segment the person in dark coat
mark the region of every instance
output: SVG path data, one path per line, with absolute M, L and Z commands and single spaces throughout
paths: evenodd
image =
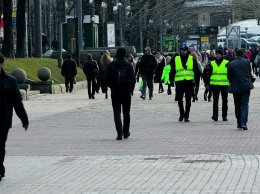
M 61 73 L 65 78 L 65 82 L 66 92 L 72 92 L 73 88 L 74 81 L 77 74 L 77 65 L 75 60 L 73 59 L 71 54 L 68 54 L 67 58 L 63 63 Z
M 97 63 L 99 70 L 98 74 L 96 76 L 96 93 L 99 93 L 100 87 L 101 89 L 102 79 L 102 70 L 101 63 L 100 61 L 102 57 L 105 53 L 104 52 L 100 52 L 100 55 L 97 61 Z
M 161 83 L 163 83 L 161 79 L 164 67 L 166 66 L 166 60 L 164 56 L 159 52 L 156 52 L 155 59 L 156 57 L 157 62 L 157 66 L 155 74 L 155 82 L 156 80 L 159 84 L 159 88 L 158 92 L 161 93 L 165 92 L 164 91 L 163 84 Z
M 96 61 L 92 59 L 92 55 L 90 54 L 88 54 L 87 57 L 87 61 L 84 62 L 83 67 L 83 71 L 87 78 L 88 88 L 88 93 L 89 99 L 95 99 L 96 83 L 96 77 L 99 73 L 99 68 Z
M 229 46 L 229 48 L 227 52 L 227 56 L 226 54 L 225 59 L 229 61 L 230 62 L 234 60 L 235 60 L 235 54 L 234 47 L 233 46 Z
M 22 100 L 21 94 L 19 89 L 15 78 L 9 74 L 5 73 L 3 69 L 4 61 L 4 56 L 0 54 L 0 182 L 5 175 L 4 159 L 5 157 L 5 147 L 9 130 L 12 126 L 12 122 L 13 110 L 14 109 L 17 115 L 20 119 L 22 123 L 22 125 L 25 130 L 25 132 L 28 128 L 29 123 L 27 114 L 24 107 Z
M 117 140 L 122 140 L 122 135 L 124 138 L 128 138 L 130 135 L 129 129 L 130 125 L 130 118 L 131 98 L 131 94 L 134 89 L 136 80 L 135 79 L 134 71 L 132 65 L 125 60 L 126 50 L 125 48 L 118 48 L 116 55 L 116 60 L 108 64 L 103 75 L 102 82 L 106 85 L 111 88 L 111 94 L 112 104 L 114 115 L 114 120 L 117 132 Z M 121 119 L 121 107 L 123 114 L 123 126 Z M 121 81 L 122 76 L 125 78 L 123 83 L 119 82 L 119 77 Z
M 146 96 L 146 88 L 148 85 L 149 93 L 149 100 L 152 100 L 153 94 L 154 77 L 155 71 L 157 67 L 157 62 L 155 56 L 151 54 L 151 49 L 152 48 L 149 47 L 145 48 L 145 55 L 143 55 L 141 61 L 139 65 L 139 73 L 141 74 L 143 83 L 143 88 L 141 92 L 142 93 L 140 97 L 144 100 L 145 100 Z
M 248 115 L 250 91 L 254 88 L 252 80 L 251 67 L 249 61 L 243 58 L 243 52 L 241 49 L 237 49 L 239 50 L 236 50 L 236 59 L 228 64 L 227 71 L 227 76 L 230 83 L 228 90 L 229 93 L 233 93 L 234 102 L 235 106 L 235 113 L 237 121 L 237 128 L 241 128 L 244 130 L 248 130 L 247 123 L 248 119 Z

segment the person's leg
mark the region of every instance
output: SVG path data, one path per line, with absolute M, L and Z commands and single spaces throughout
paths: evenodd
M 211 88 L 213 95 L 213 114 L 212 118 L 214 121 L 218 121 L 218 104 L 220 91 L 219 86 L 212 86 Z
M 87 79 L 87 80 L 88 94 L 90 100 L 92 98 L 91 89 L 91 79 Z
M 196 80 L 195 93 L 195 100 L 198 101 L 198 95 L 200 84 L 200 79 L 198 79 Z
M 241 128 L 242 127 L 241 122 L 241 94 L 239 93 L 237 94 L 233 94 L 235 109 L 235 114 L 237 121 L 237 128 Z
M 112 105 L 113 109 L 114 117 L 115 126 L 117 131 L 117 138 L 118 140 L 122 139 L 122 129 L 123 131 L 122 127 L 121 114 L 121 103 L 119 97 L 120 96 L 113 96 L 112 99 Z
M 69 79 L 67 78 L 65 78 L 65 84 L 66 92 L 68 92 L 69 88 Z
M 10 129 L 6 129 L 0 128 L 0 181 L 2 176 L 3 177 L 5 176 L 5 172 L 4 161 L 6 151 L 5 148 L 8 134 L 9 130 Z
M 185 121 L 188 121 L 190 110 L 191 104 L 191 100 L 193 93 L 193 88 L 194 90 L 193 83 L 191 82 L 187 82 L 185 88 L 184 86 L 185 92 L 185 98 L 186 104 L 185 111 L 184 115 Z
M 74 84 L 74 78 L 71 78 L 70 80 L 70 84 L 69 91 L 72 92 Z
M 184 117 L 184 109 L 183 100 L 184 92 L 184 88 L 183 88 L 181 83 L 176 82 L 175 87 L 176 85 L 176 98 L 178 102 L 180 116 L 179 121 L 182 121 Z
M 159 85 L 159 93 L 163 93 L 164 91 L 163 85 L 161 80 L 158 81 Z
M 241 127 L 242 125 L 243 129 L 246 129 L 244 128 L 245 126 L 247 130 L 248 113 L 249 105 L 248 105 L 249 103 L 250 91 L 249 91 L 247 92 L 242 93 L 241 98 Z
M 94 77 L 92 80 L 92 93 L 91 93 L 93 100 L 95 98 L 96 86 L 96 80 Z
M 146 93 L 147 81 L 147 75 L 146 74 L 142 74 L 142 78 L 143 86 L 141 93 L 141 97 L 144 99 L 146 97 Z
M 107 95 L 108 89 L 108 87 L 106 86 L 104 86 L 104 91 L 106 100 L 108 97 L 108 93 Z
M 222 87 L 221 88 L 222 104 L 222 115 L 223 121 L 227 121 L 227 117 L 228 105 L 228 93 L 227 91 L 228 87 L 224 86 Z
M 171 87 L 170 83 L 167 87 L 168 87 L 167 94 L 170 95 L 172 94 Z
M 207 93 L 209 92 L 207 88 L 205 88 L 204 95 L 204 101 L 207 101 Z
M 154 84 L 153 81 L 154 83 L 153 74 L 149 75 L 147 77 L 147 84 L 149 91 L 149 97 L 150 99 L 154 96 L 153 95 Z
M 123 116 L 123 132 L 124 138 L 126 138 L 130 135 L 129 131 L 130 123 L 130 116 L 131 100 L 131 95 L 130 93 L 126 93 L 121 100 L 122 100 L 122 104 Z

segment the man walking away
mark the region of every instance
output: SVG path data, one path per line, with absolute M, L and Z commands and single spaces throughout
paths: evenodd
M 229 85 L 229 82 L 227 78 L 227 65 L 229 61 L 223 59 L 223 50 L 219 49 L 216 52 L 216 59 L 210 63 L 210 64 L 206 70 L 205 75 L 207 75 L 207 79 L 206 77 L 205 82 L 206 87 L 208 90 L 212 90 L 213 96 L 213 114 L 212 118 L 214 121 L 218 121 L 218 113 L 219 109 L 218 107 L 219 99 L 219 95 L 221 92 L 222 100 L 222 117 L 223 121 L 227 121 L 228 101 L 228 94 L 227 90 Z
M 197 62 L 188 52 L 188 47 L 186 46 L 182 46 L 180 56 L 173 57 L 171 61 L 170 62 L 171 67 L 170 76 L 171 83 L 175 82 L 176 88 L 176 98 L 178 101 L 179 110 L 180 114 L 179 121 L 182 121 L 189 122 L 189 116 L 191 104 L 191 98 L 193 95 L 194 82 L 195 78 L 200 76 L 200 72 L 198 67 Z M 183 98 L 185 93 L 186 106 L 184 111 Z
M 26 132 L 28 128 L 29 123 L 26 111 L 25 110 L 22 101 L 22 97 L 15 78 L 14 77 L 10 75 L 5 73 L 3 69 L 4 61 L 4 56 L 0 54 L 0 182 L 3 177 L 5 177 L 5 169 L 4 164 L 3 166 L 6 150 L 5 152 L 5 147 L 9 130 L 12 126 L 12 122 L 13 108 L 20 119 Z
M 61 74 L 65 77 L 65 82 L 66 92 L 72 92 L 73 88 L 74 81 L 75 77 L 77 74 L 77 65 L 75 60 L 73 58 L 72 60 L 72 55 L 70 54 L 68 54 L 67 59 L 63 62 Z
M 129 129 L 130 125 L 130 117 L 131 97 L 131 93 L 133 92 L 135 85 L 135 78 L 134 71 L 132 65 L 125 60 L 126 51 L 125 48 L 118 48 L 116 55 L 116 60 L 108 64 L 104 73 L 102 81 L 111 89 L 111 94 L 112 104 L 114 115 L 114 120 L 117 132 L 117 140 L 122 140 L 122 136 L 127 139 L 130 135 Z M 121 119 L 121 107 L 123 114 L 123 126 Z
M 252 80 L 251 68 L 249 62 L 242 57 L 243 56 L 243 52 L 241 49 L 237 49 L 239 50 L 236 50 L 236 59 L 228 64 L 227 72 L 227 76 L 230 83 L 230 85 L 228 91 L 229 93 L 233 93 L 234 102 L 235 106 L 235 113 L 237 121 L 237 128 L 241 128 L 244 130 L 248 130 L 247 124 L 248 118 L 249 100 L 250 94 L 250 90 L 254 88 Z
M 83 71 L 87 78 L 88 88 L 88 93 L 89 99 L 95 99 L 96 83 L 96 76 L 98 75 L 99 69 L 99 68 L 96 61 L 92 59 L 92 55 L 90 54 L 87 55 L 87 60 L 83 65 Z
M 145 55 L 143 55 L 139 66 L 139 73 L 141 74 L 143 83 L 143 88 L 141 92 L 142 93 L 140 97 L 144 100 L 145 100 L 146 96 L 146 88 L 148 85 L 149 93 L 149 100 L 152 100 L 153 94 L 154 74 L 157 67 L 157 63 L 156 58 L 152 55 L 150 46 L 149 48 L 148 46 L 146 49 L 145 47 Z

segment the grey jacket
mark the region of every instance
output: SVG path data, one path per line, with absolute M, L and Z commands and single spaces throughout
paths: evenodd
M 229 93 L 242 93 L 250 90 L 254 88 L 251 78 L 252 77 L 250 63 L 249 65 L 249 61 L 241 57 L 237 57 L 235 60 L 229 63 L 228 62 L 227 72 L 227 76 L 230 83 L 228 90 Z

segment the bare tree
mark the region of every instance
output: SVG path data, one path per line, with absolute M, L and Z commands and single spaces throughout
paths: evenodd
M 2 53 L 7 57 L 12 57 L 13 55 L 13 43 L 12 20 L 12 1 L 10 0 L 3 0 L 3 7 L 4 7 L 3 11 L 4 29 L 4 37 L 2 49 Z
M 25 42 L 26 38 L 26 23 L 25 19 L 26 7 L 26 0 L 18 0 L 17 7 L 17 49 L 16 53 L 18 58 L 22 58 L 26 57 L 26 46 Z

